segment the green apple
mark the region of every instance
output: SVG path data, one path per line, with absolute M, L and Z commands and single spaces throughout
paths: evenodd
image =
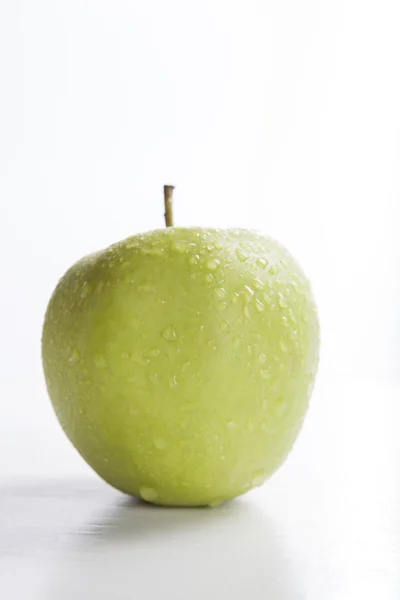
M 305 416 L 318 365 L 319 331 L 316 309 L 308 281 L 290 253 L 277 242 L 254 231 L 172 227 L 136 235 L 80 260 L 61 279 L 50 301 L 45 318 L 42 343 L 43 362 L 48 391 L 63 430 L 80 454 L 105 481 L 122 491 L 155 504 L 188 506 L 216 505 L 262 484 L 283 462 L 295 440 Z

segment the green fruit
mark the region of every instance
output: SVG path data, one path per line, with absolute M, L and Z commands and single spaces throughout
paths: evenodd
M 308 282 L 295 260 L 280 244 L 253 231 L 169 228 L 131 237 L 78 262 L 61 279 L 49 303 L 44 324 L 42 346 L 44 370 L 49 393 L 61 425 L 74 446 L 97 473 L 115 488 L 153 503 L 165 505 L 214 505 L 261 485 L 283 462 L 294 442 L 304 419 L 317 370 L 319 341 L 316 309 Z

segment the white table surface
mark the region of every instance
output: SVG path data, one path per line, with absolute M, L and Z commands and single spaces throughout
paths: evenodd
M 42 433 L 37 423 L 33 426 L 2 423 L 0 430 L 0 597 L 6 600 L 124 600 L 128 598 L 190 600 L 204 599 L 325 600 L 400 600 L 400 388 L 389 384 L 353 384 L 318 385 L 304 429 L 287 463 L 264 487 L 218 509 L 161 509 L 138 503 L 109 488 L 89 470 L 64 439 L 52 416 Z

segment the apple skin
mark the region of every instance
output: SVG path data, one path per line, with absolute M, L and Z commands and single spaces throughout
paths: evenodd
M 281 244 L 256 232 L 240 229 L 168 228 L 134 236 L 81 260 L 69 269 L 55 289 L 46 312 L 42 342 L 43 365 L 48 391 L 58 418 L 68 438 L 91 467 L 107 482 L 121 491 L 155 504 L 187 506 L 216 505 L 262 484 L 282 463 L 293 445 L 305 415 L 318 366 L 319 328 L 316 308 L 309 283 L 295 260 Z

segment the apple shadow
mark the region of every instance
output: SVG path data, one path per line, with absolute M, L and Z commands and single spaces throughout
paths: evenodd
M 216 509 L 204 508 L 161 508 L 123 497 L 118 505 L 91 522 L 74 537 L 74 549 L 62 557 L 45 599 L 95 598 L 99 600 L 114 598 L 124 600 L 137 595 L 150 600 L 163 597 L 179 600 L 213 598 L 241 599 L 248 596 L 254 599 L 293 600 L 298 597 L 298 589 L 293 572 L 282 548 L 283 540 L 279 539 L 273 524 L 262 509 L 245 498 L 225 504 Z
M 179 600 L 222 599 L 241 599 L 248 596 L 254 600 L 293 600 L 299 597 L 299 584 L 284 550 L 284 541 L 277 533 L 277 529 L 264 510 L 249 497 L 224 504 L 218 508 L 164 508 L 152 506 L 119 494 L 97 481 L 81 482 L 71 481 L 53 481 L 11 489 L 0 489 L 1 504 L 13 512 L 13 521 L 29 528 L 30 538 L 22 534 L 25 557 L 32 559 L 37 550 L 40 554 L 40 565 L 44 567 L 43 588 L 40 592 L 39 600 L 83 600 L 130 599 L 136 596 L 151 600 L 163 597 Z

